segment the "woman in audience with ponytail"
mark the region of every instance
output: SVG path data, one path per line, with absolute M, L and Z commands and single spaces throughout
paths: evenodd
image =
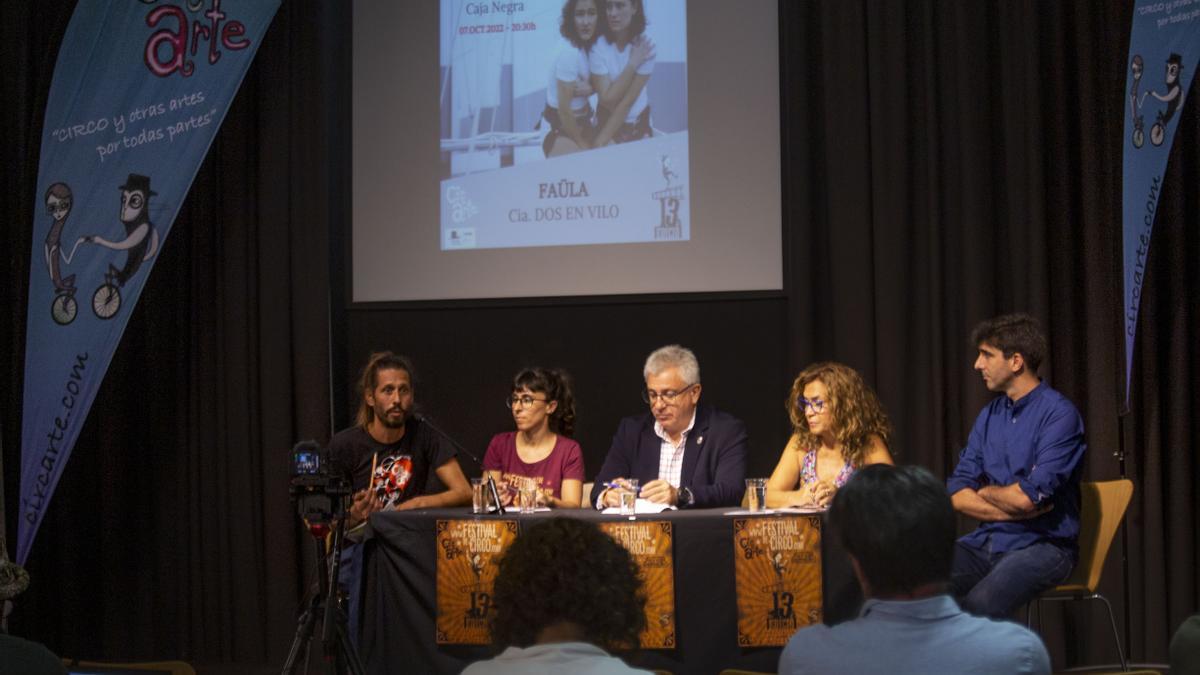
M 536 487 L 540 503 L 561 508 L 580 508 L 585 466 L 579 444 L 570 438 L 574 431 L 575 407 L 568 375 L 564 371 L 534 367 L 522 370 L 514 378 L 511 392 L 506 401 L 517 430 L 498 434 L 490 442 L 483 460 L 483 471 L 508 489 L 501 490 L 502 500 L 507 506 L 520 487 Z

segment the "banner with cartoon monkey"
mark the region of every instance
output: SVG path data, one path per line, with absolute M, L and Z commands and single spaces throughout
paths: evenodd
M 1135 336 L 1151 235 L 1168 159 L 1181 111 L 1200 57 L 1200 0 L 1137 0 L 1133 12 L 1128 63 L 1123 150 L 1123 224 L 1125 384 L 1124 401 L 1128 407 Z
M 277 9 L 280 0 L 79 0 L 63 38 L 47 100 L 41 146 L 31 254 L 22 427 L 22 452 L 17 561 L 23 564 L 125 327 L 184 198 Z

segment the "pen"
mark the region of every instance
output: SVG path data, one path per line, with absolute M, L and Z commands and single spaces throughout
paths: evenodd
M 614 481 L 612 482 L 606 482 L 602 483 L 603 486 L 610 489 L 628 489 L 626 485 L 625 485 L 620 482 Z M 635 491 L 640 494 L 640 485 Z

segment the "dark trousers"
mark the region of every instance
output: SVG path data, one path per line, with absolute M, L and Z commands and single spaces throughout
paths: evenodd
M 1040 593 L 1060 583 L 1068 577 L 1076 562 L 1077 552 L 1071 548 L 1047 541 L 1039 542 L 1024 548 L 1003 552 L 993 552 L 988 548 L 980 548 L 966 544 L 961 540 L 956 543 L 951 579 L 954 593 L 961 607 L 969 613 L 1000 619 L 1010 619 L 1016 610 L 1029 602 Z

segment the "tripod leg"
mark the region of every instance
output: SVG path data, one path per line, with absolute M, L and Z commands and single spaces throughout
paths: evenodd
M 283 675 L 295 675 L 298 657 L 302 651 L 305 655 L 306 671 L 310 644 L 318 618 L 323 615 L 323 606 L 327 593 L 325 576 L 328 572 L 325 557 L 326 552 L 324 540 L 318 537 L 315 541 L 317 583 L 308 607 L 302 615 L 298 623 L 297 633 L 290 649 L 282 671 Z
M 364 675 L 365 671 L 357 650 L 349 636 L 344 615 L 340 610 L 337 625 L 337 634 L 339 657 L 343 659 L 346 664 L 351 675 Z
M 282 675 L 294 675 L 298 657 L 302 651 L 306 653 L 315 629 L 315 625 L 320 609 L 322 595 L 314 595 L 308 609 L 303 613 L 298 622 L 297 632 L 290 648 L 289 653 L 282 670 Z

